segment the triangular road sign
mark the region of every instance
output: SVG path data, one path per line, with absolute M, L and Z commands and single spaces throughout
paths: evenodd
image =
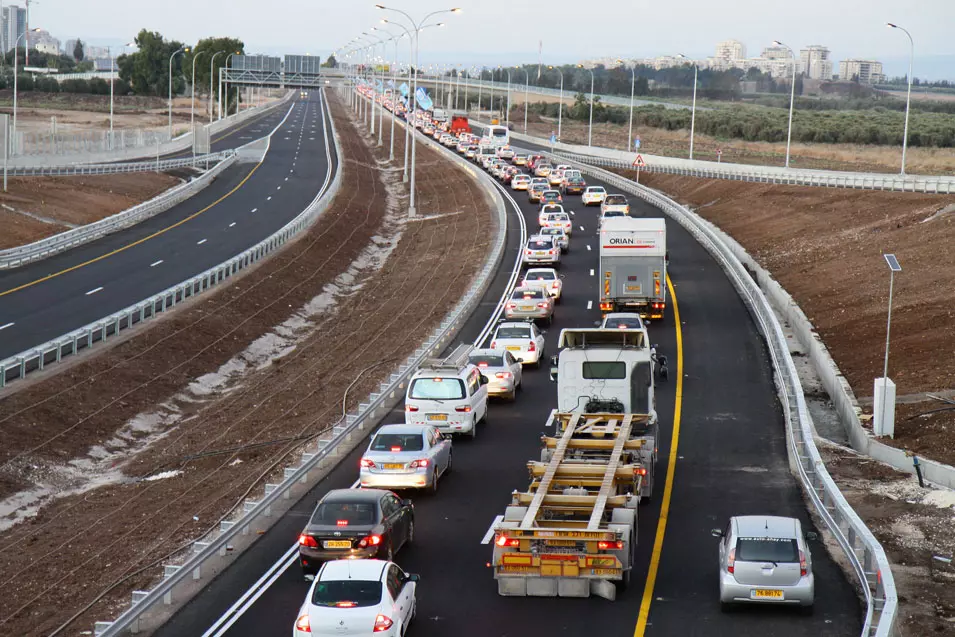
M 642 157 L 642 155 L 638 154 L 634 160 L 632 165 L 636 167 L 645 167 L 646 163 Z

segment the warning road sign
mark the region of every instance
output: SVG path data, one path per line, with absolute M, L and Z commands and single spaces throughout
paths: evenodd
M 646 163 L 642 157 L 642 155 L 638 154 L 634 160 L 632 165 L 635 167 L 639 167 L 641 168 L 646 166 Z

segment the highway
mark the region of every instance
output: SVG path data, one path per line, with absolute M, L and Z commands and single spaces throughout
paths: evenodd
M 638 557 L 631 586 L 613 603 L 602 599 L 501 598 L 489 568 L 491 546 L 482 542 L 495 516 L 503 513 L 513 489 L 527 486 L 526 461 L 537 456 L 545 418 L 556 402 L 556 387 L 548 380 L 546 368 L 525 370 L 524 389 L 515 403 L 494 403 L 475 440 L 455 440 L 455 473 L 443 481 L 437 496 L 415 496 L 416 540 L 395 559 L 405 570 L 420 574 L 418 620 L 408 633 L 417 636 L 643 635 L 838 636 L 860 635 L 863 611 L 853 589 L 820 544 L 812 546 L 816 583 L 816 613 L 808 617 L 786 609 L 755 608 L 724 615 L 719 609 L 716 541 L 709 529 L 724 526 L 729 516 L 756 513 L 796 516 L 812 529 L 796 480 L 789 474 L 783 418 L 776 400 L 771 368 L 763 343 L 747 311 L 717 264 L 679 225 L 668 222 L 671 278 L 681 320 L 675 323 L 677 304 L 672 302 L 665 320 L 650 326 L 651 339 L 670 360 L 670 380 L 658 386 L 657 407 L 661 423 L 660 458 L 653 501 L 640 509 Z M 308 588 L 295 561 L 294 543 L 318 499 L 329 489 L 353 486 L 363 445 L 350 455 L 252 547 L 159 630 L 158 635 L 288 636 Z M 584 209 L 575 198 L 567 207 L 576 211 L 571 248 L 563 263 L 564 296 L 546 336 L 548 354 L 554 354 L 560 328 L 590 326 L 601 317 L 595 306 L 597 285 L 596 208 Z M 520 249 L 517 214 L 512 214 L 508 226 L 508 251 L 497 277 L 458 340 L 467 343 L 476 337 L 494 309 L 507 282 L 509 267 Z M 536 228 L 536 207 L 528 204 L 524 193 L 513 193 L 530 232 Z M 635 215 L 660 216 L 661 212 L 638 201 L 630 201 Z M 401 422 L 404 414 L 400 404 L 383 422 Z
M 304 210 L 329 184 L 337 163 L 333 144 L 325 138 L 327 112 L 317 90 L 307 97 L 246 124 L 257 139 L 275 129 L 268 154 L 261 163 L 236 163 L 196 196 L 140 224 L 67 252 L 0 274 L 0 360 L 80 327 L 141 300 L 220 263 L 266 238 Z M 243 140 L 222 138 L 218 143 L 225 144 Z

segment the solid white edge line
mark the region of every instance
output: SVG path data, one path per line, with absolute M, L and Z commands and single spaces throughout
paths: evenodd
M 595 274 L 595 273 L 594 269 L 590 269 L 590 276 L 594 276 Z
M 494 529 L 503 519 L 503 515 L 497 515 L 494 520 L 491 524 L 481 542 L 482 546 L 483 545 L 489 544 L 494 535 Z
M 151 266 L 149 267 L 154 267 L 159 265 L 163 263 L 164 261 L 165 260 L 161 259 L 149 265 Z
M 101 286 L 84 293 L 88 296 L 96 293 L 104 289 L 103 288 L 102 286 Z
M 0 330 L 3 330 L 8 328 L 14 325 L 16 323 L 12 322 L 10 322 L 2 326 L 0 326 Z

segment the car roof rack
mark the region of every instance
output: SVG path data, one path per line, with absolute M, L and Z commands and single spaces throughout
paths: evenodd
M 418 370 L 453 370 L 456 372 L 465 368 L 468 363 L 468 357 L 473 349 L 472 345 L 462 343 L 455 348 L 449 355 L 443 358 L 429 358 L 424 360 Z

